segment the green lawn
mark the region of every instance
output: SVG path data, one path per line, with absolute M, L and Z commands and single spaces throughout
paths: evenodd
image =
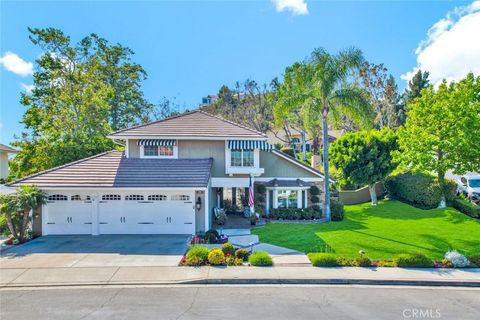
M 468 256 L 480 255 L 480 222 L 461 213 L 452 208 L 427 210 L 421 210 L 400 202 L 386 200 L 379 202 L 378 207 L 372 207 L 369 203 L 357 205 L 345 206 L 346 215 L 344 221 L 321 224 L 279 224 L 269 223 L 264 227 L 252 229 L 252 233 L 259 235 L 260 241 L 305 252 L 315 252 L 330 251 L 346 257 L 358 256 L 359 249 L 366 251 L 366 255 L 372 259 L 389 259 L 400 253 L 415 252 L 422 253 L 433 259 L 440 260 L 448 249 L 455 249 Z

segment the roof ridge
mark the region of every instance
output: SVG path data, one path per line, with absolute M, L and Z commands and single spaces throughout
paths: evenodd
M 162 122 L 173 119 L 200 111 L 201 110 L 196 109 L 194 110 L 185 112 L 180 114 L 167 117 L 163 119 L 160 119 L 152 121 L 147 123 L 141 124 L 126 128 L 118 130 L 108 134 L 108 135 L 112 135 L 123 132 L 129 130 L 138 128 L 154 124 Z
M 85 161 L 94 159 L 110 153 L 118 152 L 122 152 L 123 154 L 123 151 L 113 150 L 109 150 L 111 151 L 106 151 L 102 153 L 85 158 L 81 159 L 68 163 L 55 167 L 24 177 L 16 180 L 6 184 L 4 185 L 9 186 L 13 186 L 13 185 L 28 179 L 57 170 L 65 168 L 69 166 L 84 162 Z
M 256 130 L 245 125 L 241 124 L 235 122 L 224 118 L 218 115 L 214 115 L 205 111 L 198 109 L 198 112 L 209 116 L 225 122 L 231 124 L 248 130 L 266 137 L 266 134 L 262 132 Z

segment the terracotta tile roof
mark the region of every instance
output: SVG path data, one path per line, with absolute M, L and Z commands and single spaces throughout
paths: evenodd
M 110 134 L 109 137 L 114 138 L 122 138 L 132 136 L 150 137 L 150 136 L 173 137 L 188 137 L 197 136 L 201 137 L 238 138 L 267 138 L 264 134 L 247 127 L 224 119 L 199 110 L 198 110 L 146 124 L 120 130 Z
M 207 187 L 213 159 L 140 159 L 124 158 L 122 151 L 111 151 L 55 168 L 18 180 L 6 185 L 9 186 L 34 185 L 41 187 L 155 187 Z
M 5 151 L 9 153 L 18 153 L 18 150 L 12 148 L 6 145 L 2 144 L 0 144 L 0 149 L 1 151 Z

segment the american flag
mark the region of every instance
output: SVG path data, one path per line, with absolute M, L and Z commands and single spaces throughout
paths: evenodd
M 250 177 L 249 186 L 249 195 L 248 204 L 250 208 L 253 208 L 254 206 L 254 193 L 252 181 L 252 177 Z

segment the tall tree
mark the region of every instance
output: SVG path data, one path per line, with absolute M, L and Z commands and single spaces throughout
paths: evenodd
M 390 77 L 387 79 L 384 91 L 384 100 L 383 98 L 384 110 L 385 115 L 384 118 L 386 127 L 391 129 L 395 129 L 399 127 L 405 123 L 405 104 L 401 101 L 397 86 L 394 78 L 391 74 Z
M 423 89 L 428 87 L 429 83 L 428 77 L 430 72 L 426 71 L 422 72 L 421 70 L 418 70 L 413 77 L 409 82 L 408 86 L 405 91 L 404 96 L 404 100 L 406 105 L 407 105 L 414 102 L 414 100 L 420 96 Z
M 373 130 L 348 133 L 333 142 L 331 149 L 331 157 L 332 163 L 342 174 L 342 175 L 348 182 L 359 185 L 368 185 L 372 203 L 372 205 L 377 205 L 377 197 L 375 189 L 375 183 L 382 181 L 387 177 L 396 166 L 392 158 L 392 151 L 398 150 L 397 138 L 394 132 L 388 128 L 381 131 Z
M 431 85 L 427 88 L 422 90 L 420 95 L 409 106 L 407 113 L 407 118 L 405 126 L 399 130 L 399 146 L 400 150 L 397 154 L 398 159 L 407 167 L 415 171 L 436 173 L 440 186 L 445 189 L 445 174 L 449 169 L 460 175 L 468 171 L 480 171 L 480 149 L 478 145 L 480 134 L 480 77 L 475 77 L 471 72 L 466 78 L 457 83 L 448 84 L 444 81 L 436 91 Z M 443 200 L 441 206 L 445 205 Z
M 132 52 L 119 45 L 109 46 L 107 41 L 95 35 L 88 36 L 75 45 L 71 45 L 71 39 L 60 30 L 52 28 L 42 29 L 29 29 L 31 42 L 40 47 L 44 53 L 36 61 L 36 69 L 34 75 L 34 88 L 31 94 L 22 93 L 21 103 L 28 108 L 23 117 L 25 131 L 13 144 L 22 150 L 12 161 L 12 174 L 17 178 L 112 149 L 115 144 L 105 136 L 115 127 L 120 127 L 144 121 L 143 115 L 149 112 L 151 107 L 144 99 L 139 88 L 140 80 L 144 74 L 143 69 L 128 60 Z
M 301 107 L 303 116 L 307 117 L 315 115 L 321 120 L 322 127 L 323 153 L 324 189 L 323 211 L 326 219 L 330 221 L 329 160 L 328 129 L 328 117 L 333 115 L 337 118 L 342 114 L 346 115 L 364 127 L 371 127 L 372 121 L 372 108 L 363 90 L 348 82 L 352 75 L 357 73 L 364 60 L 361 51 L 355 48 L 351 48 L 332 55 L 323 49 L 316 49 L 307 61 L 294 64 L 292 73 L 287 69 L 283 85 L 284 97 L 289 97 L 285 107 L 284 100 L 280 99 L 275 108 Z

